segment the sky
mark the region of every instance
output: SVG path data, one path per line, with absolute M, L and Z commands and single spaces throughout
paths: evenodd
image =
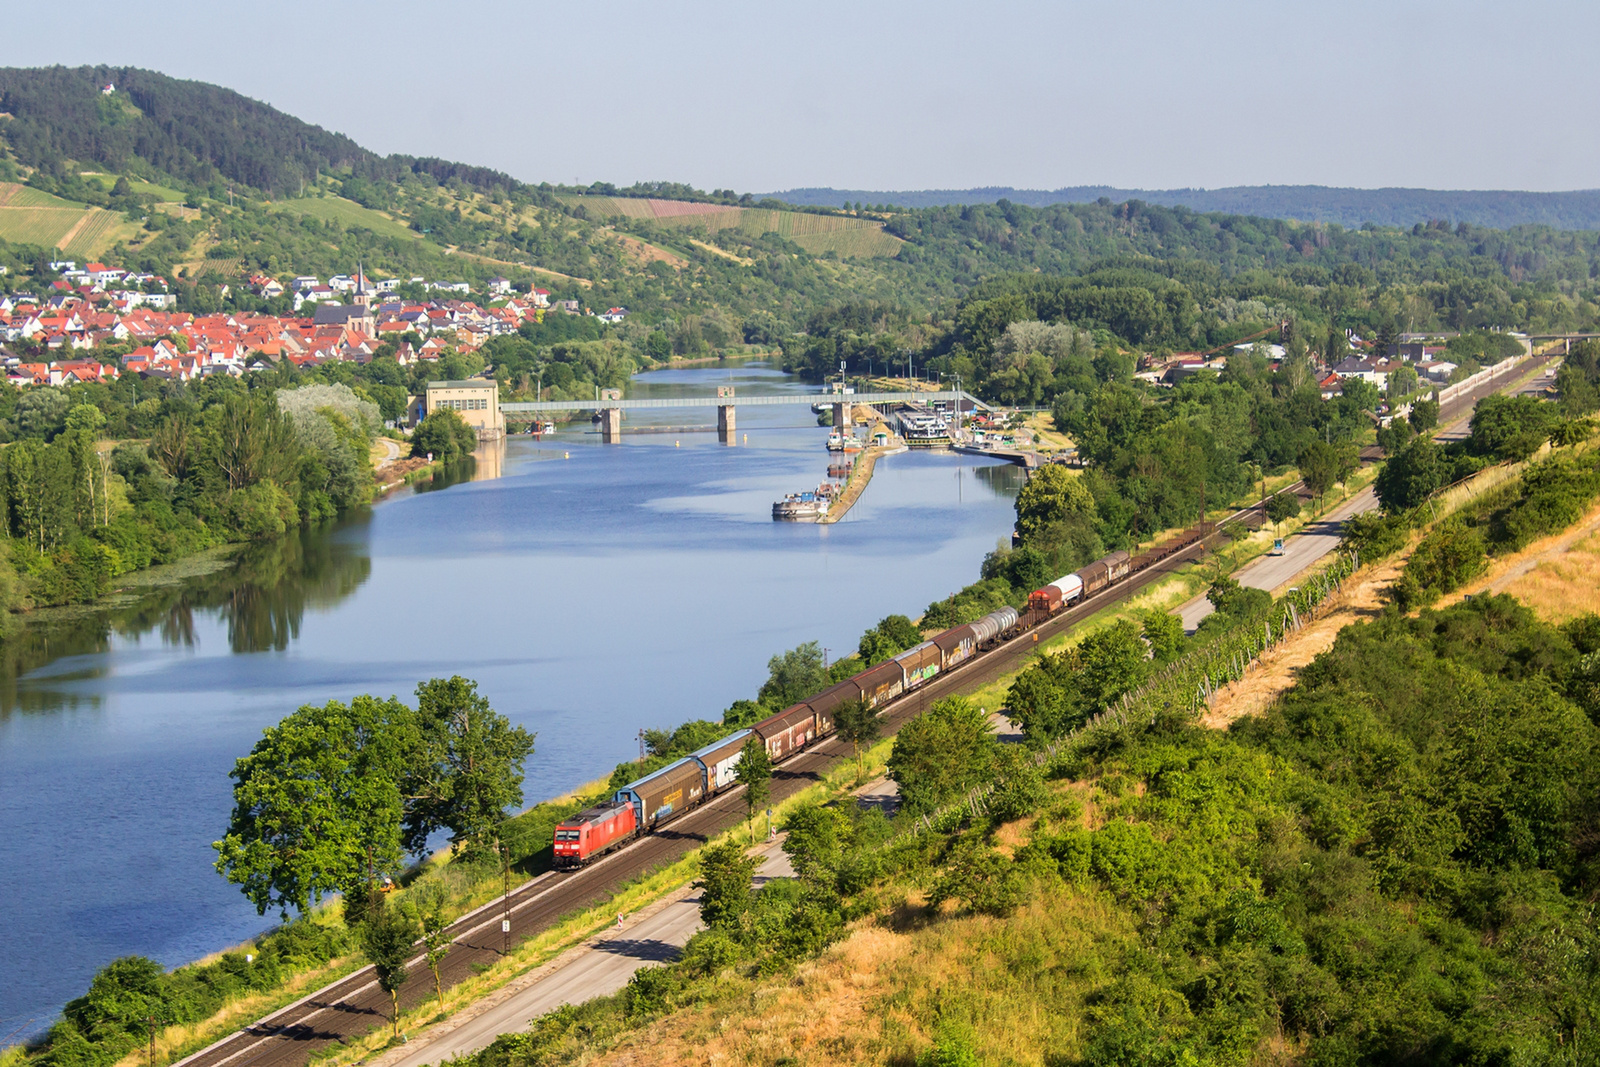
M 1050 189 L 1087 183 L 1149 189 L 1271 184 L 1554 190 L 1600 187 L 1600 114 L 1571 45 L 1600 38 L 1600 5 L 1588 0 L 1309 2 L 1302 0 L 1150 0 L 962 3 L 877 0 L 748 3 L 591 0 L 565 4 L 325 0 L 309 6 L 75 0 L 67 17 L 61 4 L 20 5 L 7 12 L 0 66 L 127 64 L 227 86 L 380 151 L 436 156 L 498 168 L 529 182 L 683 180 L 698 187 L 764 192 L 811 186 L 881 190 L 1006 186 Z

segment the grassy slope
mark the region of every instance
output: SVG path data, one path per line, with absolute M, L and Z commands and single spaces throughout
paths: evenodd
M 568 203 L 585 205 L 596 216 L 614 216 L 651 221 L 660 226 L 685 229 L 702 228 L 709 230 L 736 229 L 753 238 L 773 231 L 817 255 L 832 251 L 843 257 L 893 257 L 904 242 L 884 232 L 880 221 L 837 216 L 709 204 L 616 197 L 566 197 Z
M 348 228 L 364 228 L 384 236 L 421 240 L 421 235 L 388 215 L 362 206 L 352 201 L 336 197 L 309 197 L 278 201 L 271 204 L 274 209 L 336 222 Z

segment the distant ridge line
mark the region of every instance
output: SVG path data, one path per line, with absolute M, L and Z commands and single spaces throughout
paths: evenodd
M 915 208 L 994 203 L 1003 200 L 1034 207 L 1093 202 L 1103 197 L 1118 203 L 1133 200 L 1169 207 L 1187 207 L 1191 210 L 1332 223 L 1356 228 L 1364 223 L 1406 227 L 1437 220 L 1503 229 L 1521 225 L 1543 225 L 1562 229 L 1600 230 L 1600 189 L 1547 192 L 1504 190 L 1436 190 L 1401 187 L 1371 189 L 1309 185 L 1274 185 L 1146 190 L 1087 185 L 1046 190 L 993 186 L 961 190 L 943 189 L 901 191 L 798 188 L 764 195 L 796 205 L 838 207 L 847 201 Z

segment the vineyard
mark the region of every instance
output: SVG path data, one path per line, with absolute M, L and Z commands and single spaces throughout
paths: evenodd
M 10 242 L 51 248 L 67 236 L 84 216 L 86 209 L 41 208 L 0 206 L 0 238 Z
M 122 215 L 117 212 L 99 208 L 92 208 L 75 223 L 75 231 L 67 234 L 61 250 L 68 255 L 84 259 L 96 257 L 115 244 L 118 238 L 125 235 L 122 231 L 131 229 L 133 224 L 128 223 Z
M 86 209 L 86 205 L 63 199 L 37 189 L 14 183 L 0 183 L 0 207 L 13 208 L 41 208 L 67 210 L 75 210 L 80 214 Z

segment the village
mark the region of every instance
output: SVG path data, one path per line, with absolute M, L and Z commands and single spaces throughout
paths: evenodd
M 0 347 L 5 379 L 15 387 L 113 381 L 123 374 L 182 381 L 220 374 L 236 376 L 286 361 L 302 367 L 338 360 L 365 364 L 388 345 L 400 365 L 439 359 L 446 351 L 471 352 L 495 336 L 514 332 L 525 323 L 542 321 L 547 312 L 593 315 L 606 325 L 622 322 L 628 311 L 617 306 L 597 314 L 573 300 L 552 301 L 549 290 L 528 286 L 519 291 L 508 278 L 492 278 L 485 287 L 483 304 L 474 301 L 467 282 L 430 282 L 422 278 L 370 280 L 361 272 L 331 277 L 298 276 L 287 282 L 257 274 L 244 280 L 250 292 L 266 302 L 291 297 L 294 314 L 235 313 L 195 314 L 176 310 L 178 300 L 166 278 L 93 263 L 55 261 L 47 266 L 59 276 L 40 292 L 0 293 L 0 343 L 25 344 L 32 357 Z M 428 293 L 426 300 L 401 298 L 401 288 Z
M 1367 382 L 1385 393 L 1390 392 L 1391 377 L 1398 373 L 1412 389 L 1447 385 L 1459 366 L 1444 357 L 1450 353 L 1443 337 L 1408 335 L 1397 342 L 1381 344 L 1348 331 L 1345 336 L 1352 353 L 1332 365 L 1312 354 L 1312 365 L 1323 400 L 1330 400 L 1342 394 L 1344 381 L 1353 379 Z M 1152 385 L 1172 386 L 1205 369 L 1219 373 L 1226 368 L 1228 356 L 1260 351 L 1275 370 L 1287 355 L 1283 344 L 1258 342 L 1227 346 L 1225 350 L 1206 353 L 1177 353 L 1165 358 L 1145 357 L 1136 376 Z

